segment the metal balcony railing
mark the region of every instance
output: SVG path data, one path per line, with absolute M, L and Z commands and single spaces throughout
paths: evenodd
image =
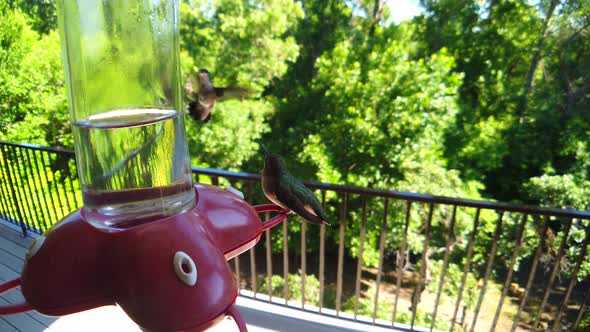
M 401 327 L 397 323 L 406 323 L 411 331 L 416 326 L 454 331 L 575 330 L 584 317 L 590 292 L 586 275 L 590 269 L 590 260 L 586 258 L 589 236 L 590 212 L 536 207 L 312 182 L 306 182 L 308 187 L 316 191 L 330 218 L 331 226 L 308 225 L 291 216 L 281 229 L 265 232 L 260 244 L 230 263 L 242 294 L 278 304 L 381 326 Z M 73 151 L 0 141 L 0 217 L 20 227 L 25 237 L 28 232 L 40 233 L 82 204 Z M 260 186 L 260 175 L 193 167 L 194 181 L 221 186 L 232 186 L 242 191 L 249 203 L 265 203 Z

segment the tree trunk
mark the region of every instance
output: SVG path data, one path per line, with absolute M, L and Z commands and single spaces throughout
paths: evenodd
M 556 8 L 559 3 L 559 0 L 551 0 L 543 25 L 542 31 L 539 35 L 536 46 L 528 73 L 524 91 L 519 108 L 517 109 L 517 113 L 519 117 L 519 123 L 522 123 L 526 110 L 528 103 L 528 98 L 532 88 L 533 79 L 539 63 L 542 57 L 542 52 L 545 44 L 546 36 L 550 21 Z
M 380 23 L 382 15 L 384 4 L 383 0 L 375 0 L 374 9 L 373 14 L 374 24 L 377 25 Z
M 383 0 L 375 0 L 374 4 L 373 13 L 373 23 L 371 26 L 370 31 L 370 35 L 371 37 L 374 33 L 376 26 L 378 26 L 381 20 L 384 4 Z

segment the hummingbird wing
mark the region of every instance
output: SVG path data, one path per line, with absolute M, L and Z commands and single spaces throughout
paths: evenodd
M 328 219 L 324 211 L 320 202 L 317 198 L 313 193 L 312 191 L 307 188 L 302 184 L 300 184 L 307 193 L 303 196 L 303 200 L 307 209 L 311 209 L 312 214 L 313 213 L 326 223 L 328 223 Z
M 288 175 L 281 179 L 276 194 L 277 198 L 287 207 L 293 212 L 309 222 L 317 224 L 327 223 L 327 220 L 319 202 L 313 193 L 298 180 L 292 176 Z
M 321 218 L 324 222 L 328 224 L 328 219 L 326 214 L 325 213 L 321 204 L 315 195 L 312 194 L 312 196 L 310 196 L 310 200 L 309 204 L 312 209 L 317 216 Z
M 188 105 L 188 110 L 189 116 L 191 116 L 194 120 L 207 122 L 210 120 L 211 116 L 211 108 L 207 108 L 202 106 L 200 102 L 196 101 L 191 101 Z
M 248 89 L 237 87 L 214 87 L 217 98 L 217 100 L 221 101 L 227 99 L 238 98 L 242 99 L 248 96 L 249 94 L 250 93 Z

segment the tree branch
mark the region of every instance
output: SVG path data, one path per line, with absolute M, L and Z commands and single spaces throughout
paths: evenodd
M 561 46 L 562 52 L 563 52 L 574 39 L 577 38 L 580 33 L 581 33 L 590 26 L 590 22 L 589 20 L 586 24 L 575 32 L 562 43 L 562 48 Z

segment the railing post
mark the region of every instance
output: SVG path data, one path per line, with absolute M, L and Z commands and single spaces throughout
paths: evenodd
M 285 302 L 284 305 L 288 307 L 289 295 L 289 274 L 288 239 L 288 228 L 287 222 L 282 222 L 283 232 L 283 277 L 284 281 L 283 288 L 283 294 Z
M 590 241 L 590 236 L 588 235 L 590 232 L 590 222 L 585 228 L 585 233 L 586 235 L 583 242 L 581 246 L 581 251 L 578 256 L 576 264 L 573 271 L 571 275 L 571 279 L 564 297 L 560 306 L 557 314 L 554 320 L 554 324 L 550 331 L 554 332 L 558 330 L 563 312 L 566 308 L 574 287 L 577 281 L 577 275 L 586 256 L 587 250 L 588 245 Z
M 1 207 L 3 211 L 2 215 L 8 218 L 10 218 L 16 220 L 16 219 L 17 218 L 13 217 L 13 212 L 11 208 L 12 206 L 9 196 L 10 189 L 9 185 L 6 180 L 6 176 L 3 175 L 0 179 L 0 194 L 2 195 L 2 199 L 0 201 Z M 0 171 L 0 172 L 4 172 L 4 168 L 3 167 Z M 2 146 L 0 143 L 0 148 L 1 150 Z
M 483 282 L 476 307 L 473 316 L 471 327 L 468 332 L 474 332 L 478 317 L 479 312 L 485 295 L 487 283 L 492 269 L 496 253 L 498 243 L 502 227 L 503 219 L 504 215 L 504 211 L 499 212 L 499 218 L 495 228 L 495 232 L 486 268 L 484 275 Z
M 272 246 L 270 234 L 270 230 L 267 229 L 265 232 L 266 257 L 267 279 L 267 290 L 269 298 L 267 302 L 272 303 L 272 251 Z M 269 212 L 265 212 L 265 222 L 269 220 Z
M 466 281 L 470 268 L 471 262 L 473 255 L 474 244 L 476 240 L 478 230 L 480 211 L 479 207 L 476 211 L 473 223 L 473 227 L 468 244 L 467 255 L 466 261 L 463 272 L 460 284 L 458 297 L 456 301 L 454 312 L 451 321 L 451 325 L 450 332 L 453 332 L 455 325 L 457 315 L 461 301 Z M 464 305 L 463 309 L 463 313 L 460 325 L 462 326 L 464 322 L 465 316 L 465 312 L 466 308 Z
M 429 210 L 425 228 L 421 264 L 419 273 L 418 278 L 418 282 L 416 286 L 413 294 L 411 300 L 412 315 L 410 327 L 410 331 L 414 331 L 414 325 L 421 297 L 423 282 L 426 282 L 426 276 L 428 260 L 428 249 L 430 238 L 430 234 L 433 215 L 434 209 L 434 204 L 432 201 L 429 205 Z M 426 287 L 426 284 L 423 285 Z
M 342 205 L 341 210 L 339 230 L 338 253 L 337 278 L 337 283 L 336 306 L 336 316 L 339 317 L 341 309 L 342 287 L 343 259 L 344 261 L 344 242 L 345 238 L 346 216 L 346 212 L 348 196 L 347 192 L 344 192 L 342 198 Z
M 444 259 L 443 260 L 442 272 L 439 278 L 437 295 L 436 296 L 434 312 L 433 312 L 430 330 L 433 330 L 435 325 L 438 310 L 439 302 L 441 298 L 441 292 L 442 292 L 449 260 L 450 251 L 452 250 L 451 245 L 455 236 L 454 231 L 456 219 L 457 206 L 455 204 L 453 207 L 451 222 L 449 232 L 447 236 Z
M 358 312 L 358 308 L 360 292 L 360 283 L 362 276 L 363 258 L 363 254 L 365 237 L 366 219 L 367 197 L 363 195 L 362 200 L 362 215 L 360 239 L 358 256 L 357 261 L 357 265 L 355 287 L 354 314 L 354 319 L 357 319 Z
M 324 281 L 325 275 L 325 236 L 326 228 L 323 222 L 320 227 L 320 241 L 319 256 L 320 254 L 319 261 L 319 280 L 320 284 L 319 303 L 319 311 L 321 314 L 324 301 L 324 289 L 325 285 Z M 322 189 L 321 202 L 322 206 L 325 210 L 326 206 L 326 191 Z
M 397 265 L 396 286 L 396 292 L 392 315 L 392 326 L 395 326 L 397 311 L 399 296 L 403 278 L 403 273 L 405 269 L 405 264 L 407 263 L 403 257 L 404 257 L 406 249 L 408 229 L 411 216 L 411 209 L 412 201 L 408 200 L 406 204 L 406 215 L 404 229 L 403 237 L 400 250 L 401 253 L 396 265 Z
M 372 323 L 375 324 L 377 314 L 377 310 L 379 298 L 379 292 L 380 288 L 383 269 L 383 264 L 385 243 L 385 239 L 387 227 L 388 205 L 389 201 L 387 197 L 384 200 L 384 210 L 383 217 L 380 229 L 381 233 L 379 243 L 379 255 L 378 272 L 376 278 L 376 282 L 374 298 L 372 319 Z

